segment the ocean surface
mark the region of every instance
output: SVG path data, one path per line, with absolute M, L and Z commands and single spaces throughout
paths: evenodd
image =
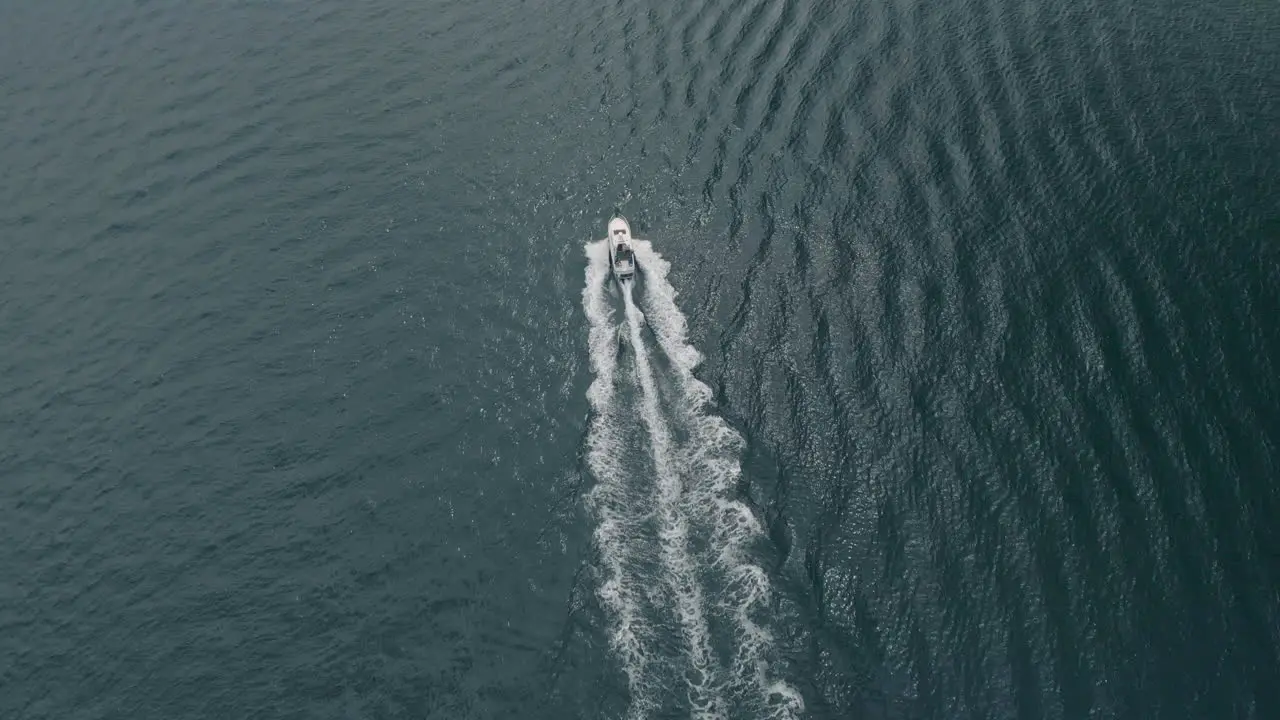
M 6 720 L 389 719 L 1280 718 L 1280 4 L 1261 0 L 493 0 L 0 0 L 0 717 Z M 639 278 L 624 286 L 611 277 L 602 236 L 613 213 L 625 214 L 638 238 Z

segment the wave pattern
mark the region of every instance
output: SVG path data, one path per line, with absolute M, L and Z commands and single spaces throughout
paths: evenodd
M 777 602 L 794 652 L 810 658 L 802 688 L 812 715 L 842 717 L 852 712 L 915 716 L 1078 717 L 1089 713 L 1162 716 L 1232 707 L 1250 717 L 1272 707 L 1262 669 L 1278 667 L 1276 576 L 1262 567 L 1277 538 L 1257 512 L 1280 508 L 1280 496 L 1262 479 L 1274 472 L 1277 385 L 1268 373 L 1280 338 L 1255 313 L 1280 306 L 1274 286 L 1276 251 L 1261 244 L 1274 163 L 1251 160 L 1279 148 L 1258 129 L 1279 110 L 1265 80 L 1280 58 L 1262 46 L 1280 20 L 1271 10 L 1247 21 L 1244 6 L 1161 12 L 1133 3 L 978 2 L 712 2 L 667 11 L 631 2 L 601 9 L 593 47 L 615 153 L 645 157 L 657 147 L 668 171 L 666 185 L 624 200 L 649 217 L 673 263 L 672 281 L 694 297 L 687 330 L 713 348 L 705 386 L 680 359 L 685 330 L 654 330 L 694 405 L 712 396 L 743 429 L 751 474 L 723 467 L 703 472 L 747 491 L 760 508 L 785 593 Z M 1201 28 L 1212 40 L 1192 47 L 1160 31 L 1176 21 Z M 627 42 L 608 43 L 612 28 L 622 28 Z M 1159 680 L 1177 675 L 1196 679 L 1180 686 Z
M 1275 243 L 1280 149 L 1280 5 L 1239 0 L 1197 4 L 1045 0 L 703 0 L 308 1 L 53 0 L 7 6 L 0 31 L 0 356 L 2 512 L 24 539 L 0 547 L 0 575 L 25 579 L 0 612 L 0 637 L 17 639 L 0 714 L 41 718 L 132 709 L 166 717 L 241 717 L 280 707 L 329 716 L 475 715 L 796 717 L 815 717 L 1280 717 L 1273 680 L 1280 667 L 1280 466 L 1280 250 Z M 608 291 L 599 248 L 582 277 L 580 247 L 616 207 L 655 245 L 640 247 L 647 277 L 633 311 Z M 212 555 L 250 601 L 236 607 L 218 583 L 172 570 L 204 567 Z M 401 491 L 380 515 L 367 484 L 391 474 Z M 650 355 L 616 354 L 618 337 Z

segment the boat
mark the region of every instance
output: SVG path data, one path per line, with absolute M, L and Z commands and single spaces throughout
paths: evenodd
M 620 281 L 630 280 L 634 277 L 636 266 L 635 256 L 632 247 L 632 239 L 629 224 L 624 217 L 618 216 L 611 219 L 608 224 L 608 236 L 606 240 L 609 250 L 611 268 L 616 278 Z

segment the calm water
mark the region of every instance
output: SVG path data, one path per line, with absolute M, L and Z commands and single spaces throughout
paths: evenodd
M 997 0 L 514 1 L 300 0 L 0 0 L 0 717 L 20 719 L 158 718 L 1280 718 L 1280 5 L 1268 2 Z M 641 279 L 628 291 L 609 280 L 597 239 L 615 210 L 641 235 Z

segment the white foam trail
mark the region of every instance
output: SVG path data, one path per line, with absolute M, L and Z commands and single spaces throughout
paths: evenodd
M 613 311 L 605 295 L 605 285 L 609 277 L 608 250 L 603 240 L 585 246 L 588 261 L 583 298 L 584 309 L 589 325 L 589 358 L 595 377 L 586 393 L 594 414 L 587 435 L 587 462 L 597 482 L 587 496 L 587 504 L 599 520 L 593 538 L 608 575 L 596 592 L 615 623 L 610 634 L 610 644 L 626 676 L 631 697 L 630 718 L 642 718 L 654 706 L 646 681 L 649 660 L 645 647 L 644 626 L 631 577 L 627 573 L 629 526 L 626 515 L 625 474 L 620 462 L 622 445 L 615 404 L 614 379 L 617 366 L 617 325 L 613 323 Z
M 710 412 L 711 390 L 692 374 L 703 358 L 687 339 L 687 323 L 675 300 L 677 294 L 667 278 L 670 266 L 647 241 L 635 240 L 632 246 L 645 280 L 647 318 L 663 351 L 673 364 L 682 401 L 681 410 L 692 434 L 681 463 L 689 479 L 689 502 L 692 508 L 712 508 L 713 563 L 723 574 L 727 586 L 717 606 L 734 620 L 739 635 L 734 651 L 734 683 L 758 694 L 763 716 L 782 719 L 799 717 L 805 706 L 799 692 L 785 682 L 769 677 L 769 659 L 773 654 L 773 635 L 753 617 L 769 605 L 770 586 L 764 570 L 752 562 L 747 549 L 754 538 L 763 532 L 759 521 L 745 504 L 733 498 L 733 492 L 742 474 L 738 458 L 743 440 L 723 419 Z
M 690 657 L 694 672 L 688 675 L 688 690 L 694 716 L 702 718 L 725 718 L 724 701 L 717 689 L 720 674 L 711 648 L 710 633 L 704 613 L 702 591 L 689 550 L 687 515 L 681 509 L 682 479 L 674 463 L 671 434 L 661 409 L 655 379 L 641 333 L 643 318 L 632 297 L 632 285 L 628 282 L 624 287 L 625 308 L 637 375 L 642 391 L 642 419 L 650 436 L 650 448 L 657 481 L 662 564 L 675 599 L 677 615 Z

